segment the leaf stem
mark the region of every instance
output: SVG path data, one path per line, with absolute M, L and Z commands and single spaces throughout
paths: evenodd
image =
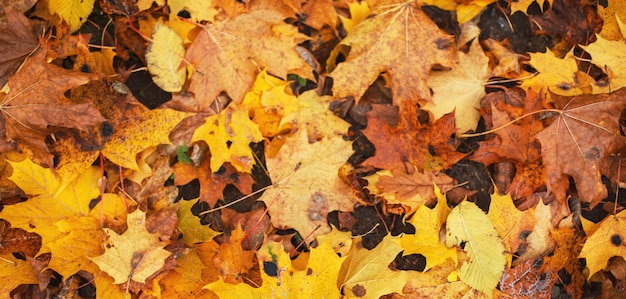
M 464 133 L 457 136 L 460 138 L 466 138 L 482 136 L 489 134 L 494 133 L 516 122 L 521 120 L 526 117 L 541 113 L 548 112 L 555 112 L 559 114 L 563 114 L 564 112 L 563 110 L 555 109 L 542 109 L 525 114 L 517 118 L 512 120 L 507 123 L 500 126 L 483 132 L 475 133 Z

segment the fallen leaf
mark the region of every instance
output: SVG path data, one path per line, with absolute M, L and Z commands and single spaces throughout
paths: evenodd
M 94 4 L 95 0 L 50 0 L 48 3 L 48 9 L 51 14 L 56 14 L 63 20 L 69 24 L 71 28 L 71 31 L 75 31 L 79 29 L 82 24 L 86 21 L 88 16 L 91 14 Z
M 346 258 L 338 257 L 331 245 L 332 238 L 326 241 L 321 243 L 315 248 L 311 248 L 308 264 L 306 270 L 299 271 L 295 269 L 281 243 L 269 242 L 259 249 L 257 253 L 263 284 L 258 288 L 254 288 L 247 284 L 241 283 L 234 285 L 225 283 L 222 278 L 218 281 L 204 287 L 216 293 L 221 298 L 229 297 L 250 298 L 270 298 L 274 297 L 291 298 L 331 298 L 340 297 L 339 291 L 334 283 L 342 261 Z
M 412 101 L 406 101 L 402 103 L 399 123 L 395 128 L 391 127 L 385 122 L 368 113 L 368 126 L 363 132 L 374 145 L 376 149 L 375 155 L 364 162 L 364 166 L 372 166 L 384 169 L 404 169 L 406 161 L 421 169 L 425 168 L 426 157 L 432 151 L 443 160 L 439 168 L 446 169 L 461 159 L 466 155 L 452 150 L 447 142 L 451 135 L 455 133 L 453 114 L 448 114 L 428 126 L 420 125 L 417 115 L 417 109 Z
M 8 82 L 9 91 L 2 97 L 0 108 L 4 128 L 6 132 L 4 143 L 13 139 L 31 148 L 37 158 L 41 160 L 43 165 L 52 166 L 52 157 L 44 141 L 46 136 L 55 131 L 54 127 L 74 128 L 85 131 L 90 127 L 105 120 L 91 103 L 72 103 L 64 96 L 65 91 L 101 77 L 96 74 L 69 71 L 45 62 L 46 51 L 42 50 L 26 60 L 20 71 L 10 78 Z
M 554 189 L 563 179 L 563 174 L 571 175 L 575 181 L 579 195 L 584 202 L 589 202 L 592 207 L 607 196 L 607 191 L 602 181 L 600 169 L 602 161 L 610 155 L 613 147 L 625 142 L 625 138 L 620 135 L 619 119 L 622 110 L 626 108 L 626 101 L 621 100 L 626 93 L 626 89 L 621 89 L 609 95 L 584 95 L 571 98 L 569 97 L 554 96 L 556 114 L 552 123 L 545 129 L 535 136 L 541 143 L 541 152 L 546 171 L 548 191 Z M 562 202 L 565 197 L 556 195 Z
M 357 297 L 377 298 L 385 294 L 400 293 L 410 276 L 408 271 L 396 271 L 390 270 L 388 266 L 403 249 L 397 241 L 388 234 L 375 249 L 369 250 L 363 247 L 361 242 L 357 240 L 353 241 L 352 247 L 342 264 L 337 279 L 337 285 L 346 296 Z
M 0 50 L 3 54 L 0 60 L 0 90 L 7 82 L 9 77 L 15 73 L 24 60 L 38 45 L 37 40 L 32 31 L 32 26 L 22 12 L 16 10 L 8 5 L 3 6 L 5 23 L 0 22 Z
M 469 257 L 469 262 L 465 262 L 461 267 L 459 277 L 470 286 L 488 295 L 494 291 L 501 277 L 506 265 L 506 261 L 504 253 L 505 248 L 498 234 L 490 220 L 474 203 L 463 201 L 452 210 L 448 216 L 446 224 L 446 245 L 449 247 L 454 245 L 458 246 L 464 243 L 464 249 L 467 253 Z
M 177 265 L 173 270 L 168 272 L 166 276 L 161 279 L 160 284 L 163 288 L 162 295 L 163 298 L 213 298 L 215 299 L 220 298 L 208 290 L 203 290 L 203 286 L 207 283 L 204 279 L 208 276 L 203 274 L 205 267 L 198 255 L 197 250 L 193 248 L 176 259 Z
M 312 237 L 329 232 L 330 228 L 327 223 L 327 214 L 333 210 L 351 211 L 356 202 L 351 196 L 350 187 L 338 177 L 338 170 L 347 160 L 353 152 L 351 142 L 344 140 L 340 137 L 329 138 L 310 144 L 306 130 L 300 130 L 293 136 L 289 137 L 276 157 L 267 159 L 267 170 L 275 186 L 266 190 L 258 200 L 266 202 L 273 226 L 280 228 L 290 227 L 295 229 L 303 235 L 311 233 Z
M 534 215 L 534 209 L 530 209 L 523 211 L 518 210 L 514 204 L 510 195 L 499 195 L 497 189 L 491 197 L 491 202 L 489 208 L 488 218 L 490 219 L 503 242 L 506 254 L 507 265 L 511 264 L 513 254 L 517 252 L 523 241 L 523 235 L 532 231 L 535 222 Z
M 112 121 L 115 130 L 102 149 L 102 154 L 115 164 L 128 169 L 139 170 L 137 162 L 137 154 L 148 148 L 162 144 L 171 144 L 168 136 L 172 129 L 190 114 L 170 109 L 158 109 L 150 110 L 137 102 L 132 101 L 127 105 L 125 110 L 116 113 Z
M 622 32 L 622 28 L 624 28 L 623 20 L 626 20 L 626 12 L 624 3 L 618 2 L 610 2 L 606 7 L 602 6 L 598 6 L 598 14 L 603 20 L 602 31 L 598 34 L 603 38 L 609 40 L 621 40 L 625 37 Z
M 453 65 L 450 43 L 448 36 L 442 32 L 428 16 L 417 7 L 417 3 L 412 2 L 382 6 L 384 10 L 375 7 L 372 13 L 372 17 L 361 22 L 341 41 L 340 46 L 352 47 L 345 61 L 337 65 L 330 75 L 334 79 L 333 96 L 340 98 L 351 96 L 358 102 L 367 89 L 381 73 L 388 72 L 390 79 L 389 84 L 393 92 L 394 105 L 398 105 L 403 101 L 410 101 L 425 103 L 431 99 L 430 92 L 426 80 L 432 67 L 436 64 L 447 66 Z
M 156 23 L 152 36 L 152 40 L 146 52 L 146 61 L 148 70 L 154 77 L 152 78 L 155 84 L 165 91 L 170 92 L 177 92 L 181 90 L 186 78 L 186 72 L 184 67 L 181 67 L 185 51 L 182 39 L 170 28 L 160 23 Z
M 608 77 L 608 85 L 593 84 L 593 94 L 606 93 L 620 89 L 626 85 L 626 72 L 623 70 L 626 65 L 626 60 L 623 54 L 626 49 L 626 45 L 623 38 L 616 41 L 612 41 L 605 39 L 601 36 L 597 36 L 597 41 L 586 46 L 580 46 L 591 55 L 591 62 L 604 71 Z
M 239 225 L 235 230 L 232 231 L 228 242 L 221 244 L 218 253 L 213 259 L 214 266 L 219 269 L 220 277 L 225 282 L 230 285 L 240 283 L 243 281 L 243 275 L 248 273 L 248 272 L 253 266 L 253 258 L 256 252 L 249 250 L 244 250 L 242 247 L 242 242 L 246 236 L 246 232 L 242 230 Z
M 561 95 L 571 96 L 583 94 L 584 92 L 582 88 L 590 86 L 584 86 L 585 82 L 578 79 L 578 76 L 584 76 L 587 74 L 579 74 L 577 63 L 573 53 L 573 49 L 562 58 L 558 58 L 551 50 L 547 49 L 545 53 L 530 53 L 530 65 L 537 70 L 539 74 L 523 81 L 521 87 L 526 90 L 532 89 L 536 92 L 548 89 L 552 92 Z
M 263 141 L 263 137 L 257 124 L 251 121 L 246 107 L 230 105 L 218 114 L 207 117 L 204 124 L 197 128 L 192 137 L 191 142 L 203 140 L 209 146 L 211 155 L 210 168 L 213 172 L 217 172 L 225 162 L 229 162 L 237 171 L 250 173 L 255 161 L 251 148 L 249 146 L 250 143 Z
M 442 241 L 440 237 L 440 232 L 451 210 L 447 205 L 446 197 L 435 186 L 435 193 L 437 197 L 436 207 L 430 208 L 424 205 L 420 206 L 408 222 L 414 226 L 416 231 L 415 234 L 405 234 L 401 236 L 399 242 L 404 250 L 403 256 L 414 254 L 422 254 L 426 259 L 426 263 L 423 272 L 427 272 L 434 267 L 444 264 L 449 259 L 453 261 L 455 265 L 458 263 L 457 252 L 456 248 L 448 248 Z
M 624 258 L 626 255 L 626 250 L 624 240 L 626 237 L 624 230 L 626 226 L 626 210 L 614 215 L 610 215 L 596 225 L 590 233 L 580 253 L 579 258 L 585 258 L 587 266 L 589 269 L 588 278 L 603 269 L 607 267 L 609 259 L 614 256 L 620 256 Z
M 381 196 L 385 199 L 388 204 L 398 204 L 408 206 L 407 214 L 413 213 L 417 209 L 424 204 L 428 203 L 437 198 L 436 189 L 440 189 L 445 193 L 453 187 L 454 180 L 445 174 L 441 173 L 435 174 L 429 171 L 421 172 L 415 168 L 412 173 L 408 174 L 403 170 L 394 170 L 390 171 L 386 170 L 379 171 L 375 174 L 364 178 L 368 181 L 367 189 L 373 194 Z
M 29 262 L 22 259 L 18 259 L 9 253 L 8 255 L 0 255 L 0 278 L 3 282 L 0 286 L 0 298 L 5 299 L 13 298 L 10 295 L 11 291 L 20 285 L 25 284 L 36 284 L 39 282 L 31 265 Z
M 185 59 L 193 65 L 196 71 L 192 74 L 189 89 L 194 95 L 200 106 L 199 111 L 208 111 L 210 105 L 220 92 L 224 91 L 237 103 L 241 102 L 245 94 L 252 86 L 256 76 L 258 66 L 266 67 L 270 73 L 286 78 L 288 72 L 296 74 L 303 78 L 313 79 L 310 66 L 300 57 L 296 50 L 296 45 L 307 38 L 303 35 L 298 33 L 296 27 L 282 23 L 283 17 L 279 12 L 268 10 L 255 10 L 248 13 L 242 14 L 232 19 L 204 27 L 186 52 Z M 277 55 L 281 55 L 282 59 L 276 59 Z
M 181 200 L 177 212 L 178 220 L 177 227 L 181 232 L 183 236 L 182 239 L 189 247 L 196 243 L 200 243 L 212 240 L 216 236 L 220 234 L 212 229 L 207 225 L 202 225 L 200 222 L 200 218 L 192 214 L 191 210 L 192 206 L 198 201 L 190 200 Z
M 436 120 L 446 114 L 454 111 L 455 119 L 455 125 L 459 133 L 470 131 L 475 131 L 480 117 L 478 110 L 481 107 L 480 102 L 485 95 L 485 84 L 490 75 L 490 71 L 488 65 L 490 60 L 485 55 L 478 41 L 473 41 L 467 54 L 457 51 L 457 61 L 450 71 L 431 72 L 427 81 L 428 86 L 432 89 L 433 93 L 432 101 L 427 103 L 421 108 L 431 112 Z
M 143 284 L 146 283 L 146 279 L 159 271 L 163 268 L 165 261 L 172 253 L 162 248 L 168 243 L 159 240 L 159 234 L 153 234 L 147 231 L 145 221 L 145 213 L 138 209 L 129 214 L 127 219 L 128 229 L 121 235 L 105 227 L 104 230 L 108 236 L 106 243 L 104 254 L 90 258 L 103 271 L 114 278 L 114 284 L 131 283 L 131 281 Z
M 207 152 L 201 157 L 200 164 L 196 166 L 192 164 L 187 164 L 179 162 L 175 164 L 173 168 L 174 178 L 174 183 L 178 186 L 184 185 L 198 178 L 200 185 L 200 194 L 199 200 L 208 203 L 210 207 L 215 207 L 218 200 L 223 198 L 222 192 L 226 186 L 230 184 L 237 188 L 243 194 L 250 194 L 252 191 L 253 178 L 247 173 L 240 173 L 229 163 L 223 164 L 220 168 L 216 169 L 211 168 L 211 155 Z M 222 172 L 221 168 L 224 168 Z

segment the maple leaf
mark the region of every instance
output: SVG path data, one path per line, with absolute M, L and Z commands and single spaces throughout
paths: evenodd
M 404 101 L 401 108 L 401 118 L 397 126 L 393 128 L 383 121 L 368 113 L 368 126 L 363 132 L 376 147 L 375 156 L 368 159 L 362 164 L 366 166 L 372 166 L 385 169 L 404 169 L 406 161 L 421 169 L 425 169 L 426 156 L 430 154 L 431 148 L 442 160 L 440 168 L 447 168 L 461 159 L 466 155 L 450 150 L 448 143 L 449 137 L 455 133 L 453 114 L 447 114 L 429 126 L 424 126 L 419 123 L 415 104 L 409 101 Z
M 103 271 L 110 275 L 114 280 L 114 284 L 131 283 L 131 281 L 137 282 L 142 284 L 146 283 L 146 279 L 159 271 L 163 268 L 165 261 L 172 253 L 162 248 L 169 242 L 162 242 L 159 238 L 159 234 L 154 234 L 147 231 L 145 220 L 145 213 L 138 209 L 128 215 L 127 220 L 128 228 L 122 235 L 118 235 L 115 231 L 105 228 L 104 230 L 108 236 L 104 254 L 90 258 Z
M 220 92 L 224 91 L 237 103 L 241 102 L 245 94 L 252 86 L 256 76 L 258 65 L 265 67 L 273 74 L 286 78 L 288 72 L 296 74 L 302 78 L 312 79 L 312 68 L 301 58 L 296 50 L 296 44 L 305 41 L 306 37 L 298 32 L 296 27 L 282 23 L 283 18 L 280 13 L 270 10 L 255 10 L 228 20 L 204 27 L 186 52 L 185 59 L 191 63 L 197 71 L 192 74 L 189 89 L 194 95 L 200 106 L 199 111 L 208 111 L 210 105 Z M 281 55 L 281 59 L 276 59 L 277 55 Z
M 586 74 L 579 72 L 576 60 L 572 49 L 562 59 L 558 58 L 552 51 L 546 48 L 546 53 L 530 53 L 531 60 L 530 61 L 531 66 L 537 70 L 539 74 L 529 79 L 523 81 L 521 87 L 527 90 L 531 88 L 537 92 L 540 90 L 549 88 L 549 90 L 557 94 L 570 96 L 579 95 L 585 93 L 585 88 L 589 88 L 589 82 L 594 82 Z
M 87 270 L 95 273 L 97 269 L 91 265 L 87 257 L 100 254 L 100 244 L 104 238 L 98 218 L 89 217 L 89 203 L 100 194 L 96 183 L 100 176 L 99 169 L 92 167 L 76 178 L 71 184 L 67 184 L 61 189 L 61 182 L 50 169 L 43 168 L 27 159 L 21 162 L 10 162 L 13 168 L 13 173 L 10 178 L 26 193 L 35 196 L 26 201 L 12 205 L 6 205 L 0 213 L 0 217 L 10 222 L 13 227 L 18 227 L 30 232 L 34 232 L 42 236 L 42 247 L 39 253 L 51 252 L 52 256 L 48 266 L 65 277 L 70 276 L 81 270 Z
M 0 21 L 0 52 L 4 53 L 0 61 L 0 88 L 6 84 L 9 77 L 15 73 L 26 57 L 29 54 L 37 47 L 37 39 L 33 33 L 32 28 L 28 20 L 21 11 L 15 9 L 9 5 L 3 5 L 5 21 L 3 25 Z
M 173 270 L 168 272 L 159 282 L 162 287 L 162 298 L 214 298 L 210 293 L 210 291 L 202 289 L 206 282 L 212 280 L 209 273 L 207 274 L 206 268 L 199 256 L 199 248 L 192 248 L 190 251 L 176 259 L 177 265 Z
M 389 265 L 403 249 L 398 242 L 399 241 L 388 234 L 375 249 L 369 250 L 363 247 L 360 240 L 354 240 L 351 248 L 346 258 L 343 262 L 337 278 L 337 286 L 342 290 L 345 295 L 353 297 L 360 297 L 377 298 L 383 295 L 396 292 L 400 293 L 410 276 L 408 271 L 393 271 L 389 269 Z
M 74 128 L 85 131 L 90 127 L 105 120 L 91 103 L 72 103 L 64 94 L 66 90 L 85 84 L 92 80 L 100 79 L 101 75 L 69 71 L 45 62 L 46 51 L 42 50 L 27 60 L 19 71 L 7 81 L 9 90 L 1 99 L 0 108 L 1 117 L 0 122 L 0 129 L 6 130 L 5 138 L 9 140 L 16 139 L 19 143 L 29 146 L 37 158 L 41 160 L 43 165 L 49 166 L 53 165 L 51 155 L 44 141 L 46 136 L 55 131 L 54 127 Z M 7 143 L 3 139 L 1 143 Z
M 480 118 L 478 110 L 480 107 L 480 100 L 485 96 L 485 91 L 484 84 L 490 75 L 488 64 L 489 60 L 485 55 L 478 42 L 474 40 L 468 53 L 456 52 L 458 55 L 458 61 L 450 71 L 432 72 L 428 78 L 427 84 L 433 91 L 433 95 L 432 102 L 428 102 L 421 108 L 428 111 L 432 112 L 435 120 L 450 112 L 455 112 L 455 125 L 459 133 L 470 131 L 474 131 Z
M 557 114 L 551 124 L 535 136 L 541 143 L 541 151 L 546 171 L 548 189 L 551 190 L 560 183 L 565 173 L 573 177 L 577 187 L 578 193 L 584 202 L 588 202 L 593 206 L 607 196 L 607 190 L 602 182 L 600 170 L 602 161 L 608 157 L 613 146 L 624 143 L 625 138 L 620 135 L 619 119 L 622 110 L 626 108 L 626 101 L 622 100 L 626 93 L 626 89 L 621 89 L 609 95 L 584 95 L 571 98 L 558 96 L 554 96 Z M 562 201 L 563 195 L 555 194 Z
M 219 268 L 220 277 L 223 278 L 223 281 L 229 284 L 234 284 L 242 282 L 243 277 L 253 266 L 254 251 L 248 250 L 244 250 L 242 247 L 242 242 L 246 236 L 246 232 L 242 230 L 241 226 L 238 226 L 235 230 L 231 231 L 229 242 L 222 243 L 217 254 L 213 260 L 215 267 Z
M 433 65 L 437 64 L 448 66 L 453 64 L 449 39 L 425 13 L 421 11 L 413 1 L 407 3 L 403 2 L 389 6 L 384 5 L 388 10 L 382 11 L 374 9 L 374 16 L 361 22 L 341 41 L 340 46 L 352 47 L 346 59 L 335 68 L 330 75 L 334 79 L 333 94 L 336 97 L 354 96 L 357 102 L 369 87 L 383 71 L 390 75 L 390 85 L 393 92 L 393 100 L 395 105 L 399 105 L 403 101 L 415 101 L 423 103 L 431 99 L 430 92 L 426 80 Z
M 465 243 L 464 249 L 468 254 L 470 260 L 461 266 L 459 277 L 470 286 L 486 294 L 492 293 L 501 277 L 506 264 L 506 260 L 504 254 L 504 246 L 493 225 L 487 216 L 474 203 L 463 201 L 452 210 L 448 216 L 446 224 L 446 244 L 448 247 Z
M 170 109 L 158 109 L 150 110 L 135 100 L 131 95 L 127 95 L 127 100 L 126 105 L 121 105 L 124 109 L 117 108 L 110 114 L 112 125 L 115 129 L 113 133 L 102 149 L 102 154 L 114 163 L 125 168 L 136 170 L 140 170 L 137 161 L 137 154 L 148 148 L 162 144 L 169 144 L 170 142 L 168 135 L 176 125 L 190 114 Z
M 535 222 L 534 215 L 534 209 L 529 209 L 522 212 L 513 204 L 513 200 L 510 195 L 499 195 L 497 191 L 491 197 L 488 216 L 502 240 L 507 253 L 506 255 L 508 264 L 511 264 L 512 254 L 518 251 L 518 249 L 523 242 L 521 238 L 524 232 L 528 232 L 532 231 Z
M 453 187 L 454 180 L 443 173 L 434 174 L 433 172 L 425 171 L 423 173 L 415 168 L 412 173 L 408 174 L 403 170 L 387 170 L 379 171 L 375 174 L 364 178 L 369 182 L 366 188 L 370 190 L 371 194 L 375 194 L 384 197 L 388 204 L 400 204 L 409 207 L 407 214 L 412 213 L 423 204 L 428 203 L 433 199 L 437 198 L 437 194 L 435 188 L 442 189 L 444 193 Z
M 249 146 L 250 143 L 262 141 L 263 137 L 257 124 L 253 122 L 249 119 L 248 112 L 246 107 L 230 105 L 217 115 L 213 115 L 206 118 L 204 124 L 197 128 L 192 137 L 192 142 L 201 140 L 206 142 L 210 149 L 211 155 L 210 169 L 216 173 L 225 162 L 229 162 L 237 171 L 250 173 L 255 161 L 251 150 Z
M 340 137 L 328 138 L 309 144 L 306 130 L 300 130 L 293 136 L 289 137 L 276 157 L 266 159 L 267 169 L 275 186 L 265 191 L 258 200 L 264 201 L 268 208 L 272 223 L 276 228 L 290 227 L 305 235 L 311 233 L 315 236 L 329 232 L 330 228 L 327 223 L 327 214 L 333 210 L 352 211 L 355 202 L 350 196 L 350 187 L 341 180 L 337 174 L 339 169 L 347 160 L 353 152 L 351 143 Z M 295 166 L 295 170 L 288 166 Z
M 0 299 L 11 299 L 10 292 L 21 284 L 36 284 L 39 282 L 35 273 L 30 263 L 25 260 L 16 258 L 10 254 L 6 255 L 2 254 L 0 257 L 0 278 L 3 282 L 0 286 Z
M 196 243 L 200 243 L 212 240 L 216 236 L 221 233 L 215 231 L 206 225 L 202 225 L 199 218 L 191 213 L 191 208 L 198 201 L 190 200 L 181 200 L 177 212 L 177 219 L 178 217 L 177 228 L 183 235 L 182 239 L 187 245 L 191 246 Z
M 202 159 L 197 167 L 192 164 L 178 163 L 173 166 L 174 178 L 174 183 L 179 186 L 184 185 L 198 178 L 200 185 L 200 200 L 208 203 L 210 207 L 215 207 L 217 201 L 223 197 L 222 192 L 227 185 L 231 184 L 236 187 L 243 194 L 250 194 L 252 191 L 253 180 L 250 174 L 237 172 L 235 168 L 229 163 L 222 165 L 223 171 L 219 169 L 213 170 L 210 165 L 211 163 L 211 154 L 205 153 L 202 157 Z
M 616 41 L 612 41 L 605 39 L 601 36 L 597 36 L 597 41 L 586 46 L 580 46 L 592 56 L 591 62 L 607 73 L 609 85 L 593 84 L 593 94 L 612 92 L 610 91 L 620 89 L 626 85 L 626 73 L 624 69 L 626 65 L 626 59 L 623 54 L 626 49 L 626 45 L 623 38 Z
M 616 2 L 610 2 L 606 7 L 602 6 L 598 7 L 597 10 L 598 14 L 603 20 L 602 31 L 598 34 L 603 38 L 609 40 L 622 40 L 624 36 L 621 29 L 626 29 L 624 26 L 623 20 L 626 20 L 626 11 L 624 11 L 622 3 Z
M 331 298 L 340 297 L 339 291 L 334 283 L 342 261 L 346 259 L 337 255 L 331 244 L 334 239 L 330 238 L 311 249 L 306 270 L 296 270 L 281 243 L 269 242 L 257 251 L 257 257 L 259 261 L 263 283 L 258 289 L 247 284 L 241 283 L 234 285 L 225 283 L 221 276 L 218 281 L 204 287 L 216 293 L 221 298 L 231 297 L 248 298 L 269 298 L 273 297 L 292 298 Z
M 444 222 L 445 222 L 451 209 L 447 205 L 447 199 L 436 186 L 435 192 L 437 199 L 436 207 L 430 208 L 424 205 L 420 206 L 408 222 L 416 228 L 415 234 L 406 234 L 402 235 L 399 241 L 404 249 L 403 255 L 420 254 L 426 258 L 426 264 L 423 273 L 434 267 L 445 263 L 447 259 L 451 259 L 456 265 L 458 261 L 456 249 L 448 247 L 440 241 L 440 232 Z
M 586 258 L 587 262 L 587 266 L 589 269 L 588 278 L 606 267 L 610 258 L 614 256 L 618 256 L 626 258 L 626 252 L 624 240 L 626 236 L 624 232 L 624 227 L 626 227 L 626 211 L 622 211 L 615 215 L 610 215 L 602 221 L 594 226 L 580 253 L 579 258 Z

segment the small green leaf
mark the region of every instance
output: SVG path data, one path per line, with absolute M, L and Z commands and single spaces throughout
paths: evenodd
M 177 153 L 177 157 L 179 161 L 185 164 L 190 164 L 193 162 L 187 153 L 189 147 L 182 145 L 178 147 L 176 151 Z

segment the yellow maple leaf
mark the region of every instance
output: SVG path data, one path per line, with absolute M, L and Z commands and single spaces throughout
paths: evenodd
M 128 215 L 127 220 L 128 228 L 122 235 L 118 235 L 115 231 L 105 228 L 104 230 L 108 236 L 104 254 L 90 258 L 101 270 L 105 272 L 114 279 L 114 284 L 130 283 L 131 280 L 140 283 L 145 283 L 147 278 L 161 269 L 164 265 L 166 259 L 172 254 L 162 248 L 168 243 L 160 241 L 158 233 L 151 233 L 147 231 L 145 220 L 145 213 L 138 209 Z
M 20 162 L 9 162 L 13 169 L 13 175 L 9 179 L 13 181 L 27 194 L 35 196 L 24 202 L 12 205 L 6 205 L 0 213 L 0 217 L 10 222 L 13 227 L 18 227 L 30 232 L 34 232 L 42 236 L 42 247 L 39 253 L 51 252 L 52 256 L 48 266 L 68 278 L 80 270 L 86 270 L 95 272 L 95 268 L 89 266 L 89 262 L 86 257 L 100 254 L 100 244 L 104 238 L 98 218 L 87 217 L 90 212 L 89 203 L 100 194 L 97 185 L 100 174 L 99 168 L 93 167 L 89 168 L 72 182 L 61 187 L 60 179 L 54 175 L 50 169 L 46 169 L 33 163 L 28 158 Z
M 290 82 L 288 82 L 268 74 L 266 68 L 258 74 L 251 91 L 246 94 L 241 105 L 249 107 L 252 120 L 259 125 L 259 129 L 264 137 L 272 137 L 282 132 L 287 131 L 294 125 L 291 123 L 286 123 L 282 121 L 284 116 L 290 114 L 295 114 L 299 109 L 301 105 L 295 96 L 286 92 Z
M 339 17 L 341 20 L 346 31 L 346 32 L 350 33 L 353 29 L 357 25 L 367 18 L 370 11 L 369 4 L 365 1 L 354 1 L 348 4 L 348 8 L 350 12 L 350 18 L 347 18 L 340 15 Z
M 552 51 L 546 48 L 546 53 L 530 53 L 530 64 L 538 71 L 538 75 L 523 81 L 521 87 L 527 90 L 531 88 L 536 91 L 543 90 L 549 90 L 554 93 L 566 96 L 571 96 L 583 94 L 586 89 L 590 89 L 590 84 L 593 80 L 587 75 L 578 71 L 578 67 L 573 52 L 573 48 L 562 59 L 558 58 Z
M 338 257 L 330 242 L 322 242 L 315 248 L 311 248 L 307 269 L 299 271 L 294 268 L 288 255 L 284 250 L 282 243 L 268 242 L 257 253 L 263 284 L 258 288 L 254 288 L 247 284 L 241 283 L 234 285 L 225 283 L 221 276 L 218 281 L 204 287 L 214 292 L 221 298 L 272 298 L 276 297 L 285 298 L 339 298 L 340 294 L 334 282 L 338 274 L 341 263 L 346 257 Z M 272 264 L 276 267 L 273 274 L 267 264 Z
M 286 142 L 276 157 L 266 159 L 267 169 L 274 184 L 272 188 L 267 189 L 258 200 L 266 202 L 272 223 L 275 227 L 292 227 L 304 235 L 311 233 L 315 236 L 326 233 L 330 231 L 327 221 L 327 214 L 334 210 L 351 211 L 355 202 L 351 197 L 350 187 L 342 180 L 337 175 L 339 169 L 347 160 L 352 153 L 352 142 L 347 141 L 340 137 L 329 138 L 310 144 L 306 130 L 299 130 L 296 135 L 288 137 Z
M 79 29 L 82 24 L 86 21 L 92 10 L 94 5 L 95 0 L 49 0 L 48 5 L 49 12 L 52 14 L 57 14 L 61 19 L 65 21 L 70 25 L 71 31 L 75 31 Z
M 180 65 L 183 63 L 183 56 L 185 52 L 182 39 L 178 35 L 178 34 L 168 27 L 162 24 L 157 22 L 152 35 L 152 40 L 146 51 L 146 61 L 149 72 L 154 75 L 153 80 L 155 84 L 165 91 L 170 92 L 177 92 L 181 90 L 185 81 L 186 73 L 186 68 Z
M 216 236 L 221 233 L 213 230 L 207 225 L 202 225 L 200 222 L 200 218 L 192 214 L 191 209 L 194 204 L 198 202 L 197 198 L 196 200 L 180 200 L 177 212 L 178 220 L 177 227 L 183 235 L 182 239 L 186 244 L 190 246 L 194 244 L 212 240 Z
M 626 45 L 624 39 L 613 41 L 607 40 L 600 36 L 597 36 L 597 41 L 586 46 L 580 46 L 591 55 L 591 62 L 607 73 L 608 79 L 608 84 L 601 85 L 595 84 L 593 86 L 593 94 L 604 93 L 608 93 L 619 89 L 626 86 L 626 55 L 623 54 L 626 52 Z
M 248 111 L 245 107 L 230 105 L 218 114 L 207 117 L 204 124 L 197 128 L 192 137 L 192 142 L 201 140 L 206 142 L 209 147 L 211 154 L 211 169 L 216 173 L 225 162 L 230 162 L 238 171 L 250 173 L 255 161 L 249 144 L 253 142 L 259 142 L 264 139 L 258 125 L 250 120 Z
M 609 215 L 602 221 L 595 225 L 588 237 L 579 256 L 581 258 L 586 258 L 589 271 L 588 278 L 606 267 L 610 258 L 616 256 L 626 258 L 626 247 L 624 240 L 626 237 L 626 210 L 614 215 Z
M 442 32 L 428 16 L 418 8 L 415 2 L 404 3 L 384 6 L 383 12 L 374 7 L 373 17 L 359 23 L 336 48 L 333 52 L 340 51 L 347 46 L 351 48 L 345 61 L 337 65 L 330 75 L 334 79 L 333 96 L 340 98 L 354 95 L 357 103 L 368 88 L 383 71 L 389 75 L 394 104 L 397 105 L 406 100 L 426 102 L 431 99 L 430 91 L 425 81 L 433 65 L 437 64 L 448 66 L 453 64 L 448 36 Z
M 457 52 L 458 56 L 458 60 L 451 71 L 432 72 L 428 78 L 427 84 L 433 91 L 433 96 L 432 101 L 425 104 L 422 108 L 433 113 L 434 121 L 446 114 L 455 111 L 455 124 L 458 133 L 461 133 L 475 130 L 481 115 L 477 112 L 481 107 L 480 101 L 485 95 L 485 89 L 484 84 L 490 76 L 489 61 L 478 42 L 474 40 L 468 53 Z
M 465 243 L 464 249 L 468 254 L 469 258 L 469 262 L 465 262 L 461 267 L 459 275 L 460 279 L 465 282 L 473 288 L 482 292 L 491 297 L 503 273 L 506 263 L 504 252 L 504 246 L 493 225 L 485 213 L 472 202 L 463 201 L 452 210 L 448 216 L 446 224 L 446 244 L 448 247 Z
M 445 222 L 451 209 L 447 205 L 447 199 L 435 185 L 435 193 L 437 197 L 437 204 L 433 209 L 423 205 L 419 207 L 408 222 L 414 226 L 416 230 L 415 234 L 406 234 L 402 235 L 399 241 L 404 249 L 403 255 L 420 254 L 426 258 L 426 265 L 423 272 L 425 272 L 434 267 L 445 263 L 448 258 L 455 262 L 455 266 L 458 261 L 456 248 L 449 248 L 440 241 L 440 232 L 444 222 Z
M 496 0 L 473 0 L 460 2 L 452 0 L 424 0 L 422 3 L 435 6 L 445 10 L 456 11 L 457 20 L 459 24 L 463 24 L 469 21 L 476 16 L 481 13 L 484 8 Z
M 619 1 L 610 1 L 606 7 L 602 6 L 603 5 L 598 6 L 598 14 L 603 20 L 602 31 L 598 34 L 605 39 L 610 40 L 623 40 L 624 38 L 625 27 L 623 21 L 626 20 L 626 3 Z
M 491 201 L 488 216 L 502 240 L 506 250 L 507 264 L 510 265 L 512 258 L 512 254 L 516 252 L 523 241 L 520 236 L 524 231 L 531 232 L 535 223 L 534 214 L 534 207 L 525 211 L 521 211 L 516 208 L 510 195 L 500 195 L 497 189 L 491 197 Z
M 25 284 L 37 284 L 39 281 L 29 261 L 15 258 L 12 254 L 0 255 L 0 279 L 2 282 L 0 285 L 0 299 L 8 299 L 13 298 L 10 294 L 12 290 L 13 290 L 20 285 Z
M 359 240 L 354 240 L 350 251 L 341 266 L 337 279 L 337 286 L 342 289 L 344 294 L 351 297 L 358 297 L 377 298 L 383 295 L 396 292 L 401 293 L 403 288 L 410 276 L 408 271 L 391 271 L 388 266 L 403 249 L 395 238 L 388 234 L 374 249 L 370 250 L 364 248 Z
M 137 154 L 148 148 L 162 144 L 169 144 L 170 142 L 168 135 L 178 123 L 191 114 L 169 109 L 158 109 L 150 110 L 140 104 L 138 104 L 133 107 L 125 111 L 123 117 L 126 121 L 120 122 L 121 127 L 117 127 L 113 134 L 105 144 L 102 150 L 102 154 L 114 163 L 125 168 L 136 170 L 140 170 L 136 159 Z

